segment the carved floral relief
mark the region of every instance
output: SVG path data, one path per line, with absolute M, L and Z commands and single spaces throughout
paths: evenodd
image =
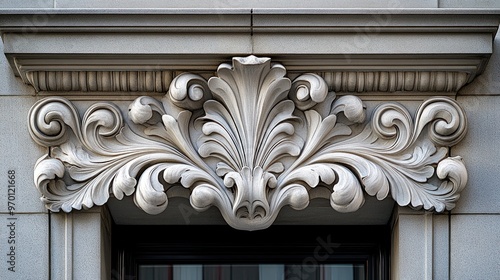
M 220 64 L 216 75 L 208 80 L 191 73 L 184 73 L 174 78 L 166 95 L 160 100 L 147 96 L 139 97 L 130 104 L 127 117 L 113 103 L 101 102 L 91 105 L 82 116 L 69 100 L 58 97 L 49 97 L 36 103 L 29 113 L 29 132 L 38 144 L 49 147 L 49 153 L 37 161 L 35 169 L 35 183 L 42 195 L 42 200 L 51 211 L 68 211 L 105 204 L 111 195 L 119 199 L 132 195 L 136 205 L 150 214 L 159 214 L 167 208 L 169 195 L 186 192 L 193 207 L 201 211 L 213 206 L 217 207 L 228 224 L 237 229 L 254 230 L 267 228 L 273 223 L 282 207 L 289 206 L 297 210 L 304 209 L 313 197 L 328 198 L 333 209 L 342 212 L 354 212 L 363 205 L 365 195 L 375 196 L 380 200 L 390 197 L 400 205 L 442 212 L 452 209 L 467 181 L 467 173 L 461 157 L 449 157 L 449 149 L 465 136 L 467 124 L 464 112 L 454 100 L 443 97 L 433 97 L 423 102 L 414 116 L 402 104 L 391 102 L 382 103 L 367 117 L 364 101 L 353 95 L 338 96 L 328 90 L 326 82 L 316 74 L 306 73 L 291 81 L 282 65 L 272 63 L 270 58 L 249 57 L 234 58 L 232 64 Z

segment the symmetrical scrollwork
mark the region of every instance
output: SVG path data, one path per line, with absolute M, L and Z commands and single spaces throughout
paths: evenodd
M 138 98 L 129 106 L 128 117 L 124 119 L 118 107 L 110 103 L 95 103 L 81 117 L 72 103 L 63 98 L 53 97 L 41 100 L 33 106 L 29 116 L 30 133 L 36 142 L 50 148 L 50 153 L 36 162 L 35 181 L 48 208 L 53 211 L 68 211 L 105 204 L 111 193 L 118 199 L 132 195 L 137 206 L 151 214 L 158 214 L 167 208 L 169 188 L 177 186 L 188 189 L 191 205 L 199 211 L 216 205 L 229 225 L 237 229 L 254 230 L 270 226 L 283 206 L 304 210 L 312 197 L 323 197 L 329 199 L 333 208 L 341 212 L 354 212 L 363 205 L 365 193 L 381 200 L 390 195 L 400 205 L 439 211 L 452 209 L 467 181 L 467 173 L 460 157 L 448 157 L 449 147 L 460 141 L 466 132 L 466 119 L 462 109 L 450 98 L 431 98 L 423 103 L 414 117 L 400 103 L 385 103 L 377 107 L 367 122 L 364 103 L 355 96 L 336 97 L 321 77 L 311 73 L 300 76 L 292 82 L 286 76 L 286 69 L 281 65 L 271 63 L 270 59 L 251 56 L 243 58 L 233 58 L 233 64 L 220 64 L 216 76 L 207 81 L 200 76 L 188 73 L 179 75 L 172 81 L 169 91 L 161 101 L 147 96 Z

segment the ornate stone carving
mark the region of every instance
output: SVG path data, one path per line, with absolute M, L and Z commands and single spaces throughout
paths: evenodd
M 201 211 L 213 206 L 218 208 L 229 225 L 237 229 L 254 230 L 266 228 L 272 224 L 282 207 L 287 205 L 295 209 L 304 209 L 312 198 L 319 197 L 329 199 L 332 207 L 339 212 L 354 212 L 363 205 L 366 194 L 382 200 L 390 195 L 399 205 L 441 211 L 452 209 L 467 181 L 467 173 L 460 157 L 448 157 L 449 148 L 464 138 L 467 125 L 463 110 L 450 98 L 433 97 L 422 103 L 414 118 L 402 104 L 390 102 L 379 105 L 367 120 L 364 103 L 357 97 L 348 95 L 337 98 L 334 92 L 328 92 L 326 82 L 316 74 L 304 74 L 292 81 L 285 77 L 286 71 L 282 65 L 271 63 L 270 58 L 249 57 L 233 59 L 233 64 L 220 64 L 216 75 L 207 81 L 200 76 L 188 73 L 179 75 L 172 81 L 169 91 L 161 101 L 147 96 L 138 98 L 128 107 L 128 118 L 123 118 L 120 109 L 112 103 L 94 103 L 81 117 L 74 105 L 64 98 L 50 97 L 39 101 L 32 108 L 29 115 L 30 134 L 37 143 L 50 148 L 49 153 L 38 161 L 35 168 L 35 182 L 48 209 L 68 211 L 105 204 L 111 193 L 118 199 L 132 195 L 137 206 L 152 215 L 166 210 L 169 196 L 177 190 L 186 189 L 192 206 Z

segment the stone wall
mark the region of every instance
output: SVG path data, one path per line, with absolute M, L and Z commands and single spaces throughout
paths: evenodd
M 457 91 L 444 93 L 456 100 L 466 111 L 468 123 L 468 133 L 462 141 L 451 149 L 450 154 L 462 156 L 468 171 L 468 182 L 454 210 L 437 213 L 411 210 L 407 207 L 396 207 L 392 216 L 393 235 L 391 269 L 392 279 L 496 279 L 500 273 L 500 263 L 498 255 L 500 220 L 500 192 L 497 175 L 500 168 L 500 150 L 495 147 L 500 144 L 500 110 L 496 110 L 500 103 L 500 39 L 497 35 L 492 46 L 493 52 L 483 72 Z M 113 279 L 110 260 L 110 227 L 112 219 L 105 206 L 83 211 L 74 211 L 70 214 L 49 212 L 40 200 L 40 194 L 35 187 L 33 171 L 36 161 L 49 151 L 34 142 L 29 132 L 27 122 L 28 111 L 35 102 L 48 95 L 56 95 L 60 92 L 37 91 L 32 84 L 16 75 L 3 50 L 4 45 L 0 43 L 0 147 L 0 174 L 4 182 L 0 187 L 0 279 Z M 33 1 L 0 1 L 0 15 L 8 10 L 24 8 L 35 9 L 49 8 L 100 9 L 115 8 L 199 8 L 218 9 L 283 8 L 282 13 L 286 16 L 288 8 L 306 8 L 325 9 L 356 8 L 360 9 L 371 8 L 449 8 L 458 9 L 458 14 L 467 14 L 467 8 L 485 8 L 497 15 L 500 2 L 439 0 L 414 1 L 410 0 L 392 1 L 322 1 L 147 1 L 148 7 L 144 7 L 144 1 Z M 386 101 L 395 99 L 412 108 L 418 102 L 435 93 L 391 93 L 381 90 L 370 94 L 360 93 L 364 100 Z M 278 45 L 271 45 L 276 38 L 266 34 L 256 44 L 262 48 L 261 53 L 282 51 Z M 98 93 L 93 95 L 86 92 L 71 93 L 73 99 L 79 101 L 93 100 Z M 129 92 L 120 97 L 119 93 L 103 98 L 109 100 L 132 100 L 138 94 Z M 225 46 L 231 53 L 239 45 L 233 42 Z M 60 51 L 70 53 L 79 46 L 70 46 Z M 212 62 L 207 63 L 206 73 L 211 73 Z M 49 48 L 48 42 L 40 42 L 42 47 Z M 399 50 L 405 49 L 402 44 L 393 47 Z M 43 21 L 43 15 L 32 19 Z M 282 35 L 282 39 L 288 42 L 288 35 Z M 227 37 L 221 36 L 221 40 L 232 41 Z M 316 34 L 309 38 L 318 39 L 320 35 Z M 245 44 L 247 37 L 237 42 Z M 399 33 L 388 36 L 406 36 Z M 452 50 L 459 52 L 461 45 Z M 303 49 L 308 49 L 305 39 Z

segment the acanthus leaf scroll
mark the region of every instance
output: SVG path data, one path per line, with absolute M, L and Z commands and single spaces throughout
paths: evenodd
M 139 97 L 130 104 L 127 119 L 113 103 L 101 102 L 93 104 L 81 118 L 75 106 L 67 99 L 56 97 L 43 98 L 33 106 L 29 114 L 30 133 L 38 144 L 49 147 L 50 153 L 39 160 L 35 167 L 35 183 L 47 208 L 53 211 L 87 208 L 106 203 L 111 194 L 118 199 L 133 195 L 136 205 L 151 215 L 161 213 L 168 205 L 167 189 L 173 185 L 188 189 L 191 206 L 200 211 L 216 206 L 228 224 L 236 229 L 255 230 L 267 228 L 273 223 L 282 207 L 289 206 L 298 210 L 307 207 L 312 193 L 319 187 L 328 188 L 331 207 L 340 212 L 354 212 L 363 205 L 365 194 L 381 200 L 390 196 L 400 205 L 442 212 L 452 209 L 467 181 L 467 173 L 461 157 L 448 157 L 449 147 L 459 142 L 465 135 L 467 124 L 464 112 L 454 100 L 443 97 L 434 97 L 424 101 L 413 117 L 403 105 L 391 101 L 377 106 L 367 121 L 365 104 L 356 96 L 348 95 L 337 97 L 320 76 L 312 73 L 303 74 L 292 81 L 286 77 L 286 70 L 282 65 L 271 63 L 270 58 L 249 57 L 234 58 L 232 64 L 220 64 L 216 75 L 207 81 L 197 74 L 185 73 L 174 78 L 167 94 L 160 100 L 147 96 Z

